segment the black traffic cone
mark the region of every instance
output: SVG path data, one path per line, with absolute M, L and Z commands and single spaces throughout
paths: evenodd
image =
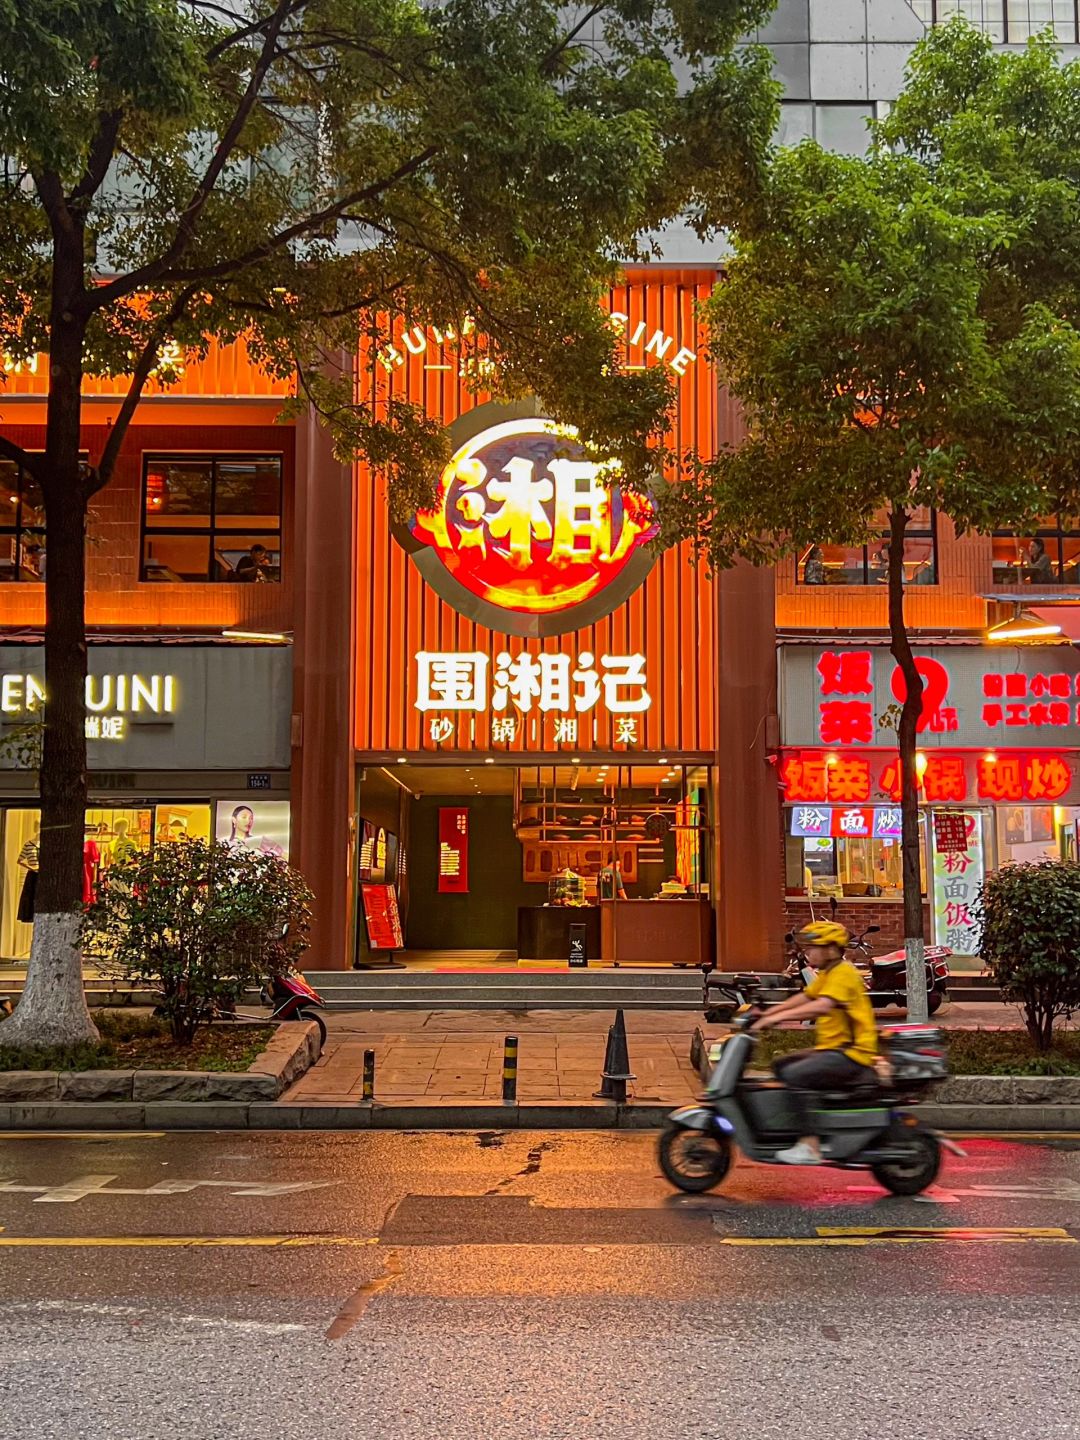
M 609 1028 L 601 1087 L 594 1098 L 611 1099 L 620 1104 L 627 1101 L 627 1081 L 637 1078 L 630 1072 L 624 1014 L 621 1008 L 616 1013 L 615 1023 Z

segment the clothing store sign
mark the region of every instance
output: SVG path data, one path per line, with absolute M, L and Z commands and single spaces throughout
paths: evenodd
M 971 646 L 930 646 L 913 652 L 924 686 L 917 741 L 920 749 L 984 749 L 1080 748 L 1080 655 L 1072 646 Z M 784 746 L 895 747 L 897 714 L 906 694 L 905 682 L 887 646 L 783 646 L 780 652 L 781 739 Z
M 173 674 L 150 674 L 107 673 L 87 675 L 85 686 L 85 735 L 88 740 L 123 741 L 129 717 L 170 716 L 176 711 L 178 700 L 178 680 Z M 44 708 L 47 698 L 43 678 L 32 673 L 6 671 L 0 674 L 0 716 L 10 717 L 17 725 Z
M 230 645 L 155 645 L 140 644 L 90 645 L 84 703 L 89 765 L 94 772 L 115 770 L 118 764 L 127 772 L 171 770 L 231 770 L 245 773 L 285 770 L 290 764 L 291 656 L 290 647 Z M 0 740 L 40 720 L 48 699 L 42 646 L 0 645 Z M 0 768 L 11 770 L 27 763 L 8 746 L 0 746 Z

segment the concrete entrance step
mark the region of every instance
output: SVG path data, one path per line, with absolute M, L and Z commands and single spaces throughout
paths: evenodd
M 684 1010 L 701 1008 L 701 987 L 698 971 L 658 971 L 594 970 L 551 972 L 499 972 L 483 971 L 442 973 L 383 970 L 358 972 L 307 972 L 307 978 L 331 1009 L 593 1009 L 628 1008 Z

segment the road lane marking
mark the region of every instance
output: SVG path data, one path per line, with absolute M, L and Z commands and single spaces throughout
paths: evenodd
M 165 1138 L 166 1132 L 138 1131 L 125 1132 L 121 1131 L 95 1132 L 77 1131 L 26 1131 L 0 1132 L 0 1141 L 55 1140 L 84 1141 L 123 1140 Z
M 214 1248 L 237 1247 L 272 1248 L 299 1248 L 324 1246 L 359 1248 L 375 1246 L 380 1243 L 378 1237 L 364 1237 L 330 1234 L 186 1236 L 21 1236 L 0 1233 L 0 1248 Z
M 954 1242 L 965 1243 L 1039 1243 L 1072 1244 L 1080 1243 L 1064 1229 L 1053 1227 L 818 1227 L 816 1235 L 807 1237 L 747 1237 L 725 1236 L 718 1242 L 723 1245 L 741 1247 L 856 1247 L 884 1245 Z
M 303 1324 L 286 1322 L 264 1322 L 254 1320 L 184 1314 L 165 1314 L 132 1306 L 75 1302 L 62 1300 L 50 1301 L 43 1300 L 31 1303 L 0 1302 L 0 1314 L 12 1311 L 38 1313 L 47 1311 L 112 1318 L 137 1319 L 140 1323 L 146 1320 L 216 1329 L 234 1330 L 274 1335 L 307 1331 L 309 1327 Z
M 118 1175 L 82 1175 L 55 1185 L 28 1185 L 13 1181 L 0 1181 L 0 1194 L 26 1194 L 35 1196 L 35 1203 L 73 1203 L 91 1196 L 167 1196 L 190 1193 L 199 1188 L 219 1188 L 228 1190 L 232 1195 L 243 1198 L 271 1198 L 301 1193 L 337 1185 L 338 1181 L 312 1181 L 280 1182 L 245 1180 L 188 1180 L 176 1179 L 162 1180 L 148 1187 L 110 1187 L 110 1182 L 119 1179 Z

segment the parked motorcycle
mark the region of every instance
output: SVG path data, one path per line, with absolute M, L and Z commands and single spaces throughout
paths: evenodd
M 874 1009 L 907 1008 L 905 951 L 901 948 L 880 956 L 873 955 L 868 936 L 879 932 L 880 926 L 872 925 L 853 937 L 846 950 L 846 957 L 861 970 Z M 934 1015 L 947 998 L 947 989 L 951 973 L 948 961 L 952 953 L 947 946 L 930 945 L 925 948 L 925 967 L 928 1014 Z M 789 946 L 788 959 L 784 974 L 796 984 L 804 986 L 812 975 L 806 964 L 805 957 L 793 934 L 784 936 Z
M 940 1168 L 942 1147 L 963 1154 L 952 1142 L 945 1139 L 901 1106 L 916 1100 L 948 1073 L 944 1038 L 936 1027 L 900 1025 L 882 1030 L 883 1048 L 894 1072 L 886 1090 L 876 1080 L 863 1088 L 814 1093 L 814 1129 L 820 1138 L 825 1163 L 842 1169 L 868 1168 L 882 1186 L 897 1196 L 919 1194 L 934 1182 Z M 760 1037 L 747 1029 L 756 1012 L 750 1011 L 736 1017 L 734 1032 L 719 1043 L 718 1056 L 700 1104 L 680 1108 L 669 1115 L 659 1142 L 659 1161 L 664 1175 L 678 1190 L 700 1194 L 717 1186 L 729 1171 L 736 1146 L 751 1161 L 777 1164 L 776 1155 L 799 1138 L 800 1128 L 788 1088 L 778 1081 L 747 1079 L 745 1073 Z
M 305 1021 L 315 1023 L 318 1028 L 320 1051 L 325 1043 L 327 1035 L 327 1027 L 316 1007 L 325 1007 L 325 1002 L 299 971 L 291 970 L 271 976 L 260 992 L 261 1002 L 272 1010 L 271 1019 L 275 1021 Z

